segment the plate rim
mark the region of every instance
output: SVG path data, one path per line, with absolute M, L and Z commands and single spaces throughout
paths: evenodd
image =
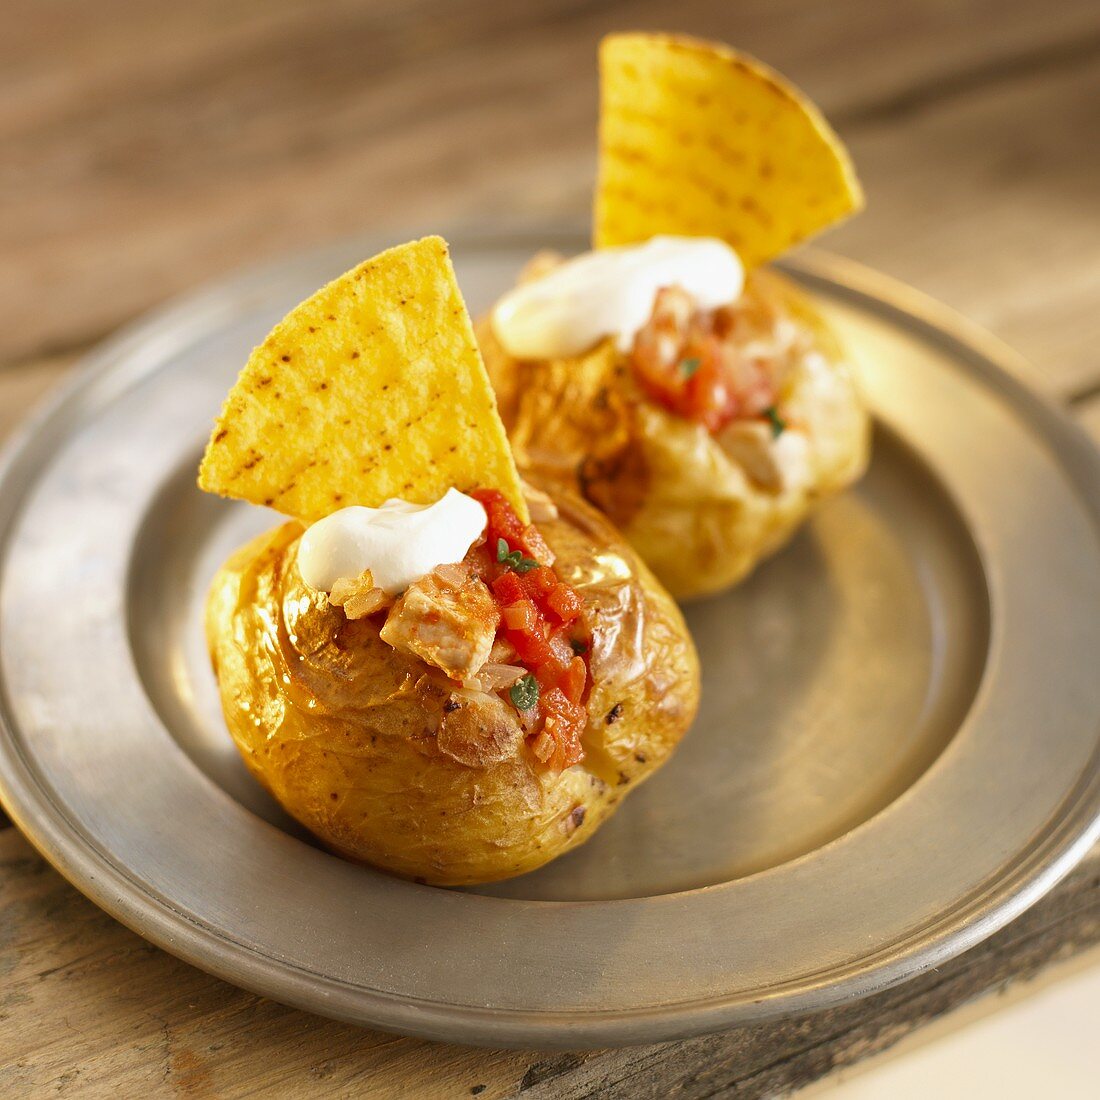
M 373 1024 L 433 1039 L 491 1045 L 570 1047 L 646 1042 L 715 1030 L 742 1022 L 827 1008 L 896 984 L 976 944 L 1019 915 L 1064 876 L 1100 836 L 1100 745 L 1067 802 L 1081 786 L 1077 799 L 1093 806 L 1092 820 L 1085 826 L 1060 821 L 1041 845 L 1010 859 L 995 882 L 962 905 L 915 950 L 904 940 L 880 952 L 881 960 L 855 959 L 847 976 L 808 983 L 795 993 L 778 988 L 759 1000 L 732 1006 L 722 998 L 659 1005 L 643 1010 L 575 1013 L 519 1012 L 513 1009 L 421 1002 L 392 992 L 364 989 L 299 967 L 219 935 L 137 882 L 96 847 L 37 780 L 10 726 L 6 685 L 0 687 L 0 800 L 25 838 L 69 881 L 125 926 L 185 961 L 253 992 L 348 1022 Z M 1036 383 L 1037 374 L 1022 357 L 981 328 L 910 287 L 861 264 L 817 251 L 807 251 L 779 266 L 811 280 L 821 281 L 918 323 L 925 332 L 947 340 L 1008 386 L 1006 397 L 1040 412 L 1049 428 L 1065 438 L 1080 468 L 1088 467 L 1095 487 L 1100 489 L 1100 456 L 1087 436 Z M 346 241 L 253 267 L 177 299 L 130 324 L 85 356 L 73 375 L 14 434 L 0 456 L 0 501 L 11 491 L 21 463 L 38 434 L 132 348 L 185 327 L 192 333 L 199 309 L 215 320 L 225 293 L 272 278 L 297 259 L 320 263 L 327 254 L 344 253 L 354 242 Z M 451 239 L 491 247 L 494 241 L 515 245 L 518 239 L 576 239 L 576 230 L 526 228 L 522 231 L 453 230 Z M 22 509 L 26 494 L 20 491 L 7 519 L 14 520 Z M 0 575 L 8 553 L 6 534 L 0 547 Z

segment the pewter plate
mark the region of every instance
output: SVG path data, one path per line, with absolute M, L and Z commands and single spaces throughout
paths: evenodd
M 1023 382 L 1024 367 L 998 343 L 899 285 L 836 258 L 813 254 L 790 265 L 851 344 L 877 418 L 874 464 L 858 488 L 826 504 L 788 548 L 733 592 L 688 608 L 704 667 L 702 713 L 679 752 L 586 847 L 533 874 L 493 887 L 460 891 L 419 886 L 343 862 L 314 846 L 246 776 L 224 729 L 199 629 L 204 590 L 221 558 L 275 516 L 200 495 L 193 473 L 212 418 L 248 351 L 295 301 L 381 245 L 363 240 L 239 278 L 165 310 L 110 342 L 10 451 L 0 487 L 0 796 L 30 840 L 82 891 L 145 937 L 208 971 L 279 1000 L 333 1017 L 434 1038 L 486 1044 L 575 1047 L 662 1040 L 839 1003 L 905 979 L 989 935 L 1045 892 L 1097 838 L 1100 809 L 1100 460 L 1083 434 Z M 537 246 L 581 247 L 574 237 L 466 234 L 452 238 L 460 278 L 473 310 L 484 309 Z

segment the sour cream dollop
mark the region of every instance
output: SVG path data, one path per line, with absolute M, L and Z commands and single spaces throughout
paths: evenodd
M 369 568 L 377 586 L 395 596 L 440 565 L 460 562 L 487 526 L 487 515 L 481 503 L 466 494 L 451 488 L 440 500 L 430 505 L 418 505 L 399 499 L 390 499 L 377 508 L 351 506 L 337 511 L 311 525 L 302 536 L 298 551 L 298 567 L 305 582 L 314 589 L 330 591 L 338 579 L 356 577 Z
M 515 358 L 554 358 L 576 355 L 613 335 L 621 352 L 629 350 L 636 334 L 649 319 L 657 292 L 663 287 L 680 286 L 694 296 L 703 310 L 734 302 L 744 287 L 744 269 L 735 251 L 724 242 L 714 238 L 656 236 L 643 244 L 602 249 L 575 256 L 535 281 L 514 288 L 500 299 L 491 317 L 494 333 L 505 350 Z

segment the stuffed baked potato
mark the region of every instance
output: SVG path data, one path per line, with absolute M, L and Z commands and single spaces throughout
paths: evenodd
M 296 563 L 303 526 L 291 522 L 238 550 L 218 573 L 210 592 L 206 628 L 229 730 L 251 772 L 293 816 L 337 853 L 426 883 L 453 885 L 491 881 L 530 871 L 587 840 L 627 794 L 665 761 L 694 718 L 699 689 L 697 658 L 679 611 L 636 555 L 597 511 L 566 493 L 557 496 L 557 508 L 540 497 L 539 530 L 553 553 L 555 572 L 581 596 L 588 676 L 582 762 L 558 770 L 539 759 L 521 713 L 487 683 L 462 686 L 437 667 L 389 643 L 385 613 L 349 619 L 346 609 L 304 583 Z
M 816 500 L 853 482 L 867 462 L 869 422 L 843 351 L 804 293 L 763 265 L 861 208 L 864 199 L 848 153 L 814 104 L 775 71 L 726 45 L 681 36 L 635 32 L 609 35 L 600 44 L 599 156 L 591 251 L 567 260 L 537 257 L 519 286 L 506 294 L 479 327 L 479 340 L 519 466 L 576 489 L 610 517 L 675 597 L 695 597 L 720 590 L 735 582 L 789 537 Z
M 739 299 L 726 309 L 707 313 L 703 336 L 695 332 L 691 299 L 673 287 L 658 294 L 652 316 L 625 353 L 609 338 L 577 356 L 541 360 L 516 358 L 505 350 L 489 317 L 478 324 L 478 339 L 519 468 L 580 493 L 609 517 L 676 598 L 688 598 L 718 591 L 736 582 L 789 538 L 816 501 L 853 483 L 866 467 L 869 447 L 869 419 L 843 348 L 803 292 L 777 273 L 759 269 L 750 275 Z M 722 394 L 705 374 L 720 355 L 735 373 L 732 396 Z M 540 279 L 560 261 L 544 256 L 533 262 L 528 279 Z M 727 399 L 736 414 L 713 413 Z

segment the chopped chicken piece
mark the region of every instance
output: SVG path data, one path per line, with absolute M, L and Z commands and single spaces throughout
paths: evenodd
M 452 679 L 462 681 L 474 677 L 487 660 L 493 645 L 499 620 L 499 611 L 491 592 L 484 582 L 463 572 L 459 574 L 437 570 L 412 584 L 392 608 L 380 634 L 381 638 L 396 649 L 412 654 L 441 669 Z
M 770 424 L 757 420 L 736 420 L 724 428 L 716 438 L 723 451 L 742 468 L 751 480 L 769 491 L 778 492 L 802 488 L 810 478 L 809 459 L 809 442 L 803 433 L 793 429 L 786 429 L 776 439 Z
M 363 618 L 389 607 L 393 602 L 393 598 L 375 585 L 371 571 L 367 568 L 357 578 L 339 578 L 333 585 L 328 597 L 329 603 L 343 608 L 346 616 L 350 621 Z

